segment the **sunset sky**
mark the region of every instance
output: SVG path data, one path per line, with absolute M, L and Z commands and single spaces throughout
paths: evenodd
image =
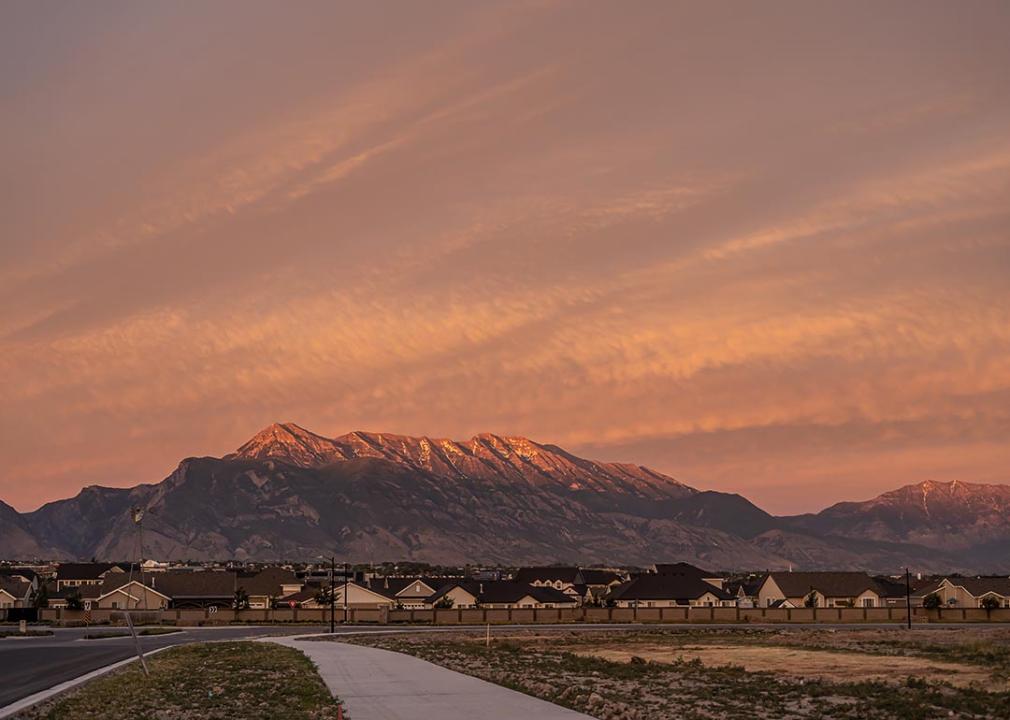
M 739 492 L 773 513 L 803 512 L 927 479 L 1010 483 L 1010 6 L 1008 2 L 561 3 L 130 2 L 6 2 L 0 13 L 0 499 L 26 511 L 92 484 L 123 486 L 160 481 L 184 456 L 225 454 L 272 421 L 292 421 L 327 436 L 358 429 L 463 439 L 482 431 L 522 435 L 597 459 L 644 463 L 699 488 Z

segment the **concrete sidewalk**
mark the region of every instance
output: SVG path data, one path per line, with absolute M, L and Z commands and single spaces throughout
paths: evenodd
M 592 720 L 591 717 L 476 678 L 461 674 L 411 656 L 379 649 L 327 641 L 298 641 L 291 638 L 271 638 L 265 641 L 276 642 L 302 651 L 317 665 L 321 676 L 332 693 L 343 701 L 352 720 L 546 720 Z

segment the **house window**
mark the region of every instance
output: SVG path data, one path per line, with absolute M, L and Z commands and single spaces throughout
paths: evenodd
M 875 606 L 873 598 L 862 598 L 862 606 L 865 608 L 871 608 Z
M 118 601 L 112 601 L 111 604 L 111 609 L 115 610 L 118 609 Z

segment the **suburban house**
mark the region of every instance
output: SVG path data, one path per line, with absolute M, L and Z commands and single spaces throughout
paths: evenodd
M 337 581 L 334 585 L 335 596 L 334 605 L 339 609 L 346 607 L 352 609 L 368 609 L 391 608 L 396 607 L 397 603 L 392 597 L 373 590 L 361 583 Z M 319 602 L 318 595 L 329 592 L 329 583 L 325 582 L 319 585 L 307 585 L 298 592 L 279 598 L 276 604 L 280 606 L 297 607 L 308 609 L 329 608 L 329 602 Z M 344 595 L 345 587 L 347 596 L 345 601 Z
M 212 607 L 225 608 L 232 607 L 239 584 L 236 574 L 231 572 L 213 570 L 196 572 L 182 571 L 170 571 L 151 573 L 143 576 L 143 583 L 154 592 L 171 598 L 170 606 L 179 609 L 200 609 Z
M 986 598 L 991 598 L 1003 608 L 1010 608 L 1010 577 L 1002 576 L 981 576 L 977 577 L 947 577 L 938 582 L 926 586 L 916 591 L 914 599 L 916 605 L 922 605 L 925 597 L 935 593 L 940 599 L 942 606 L 968 608 L 983 607 Z
M 571 595 L 555 588 L 511 581 L 489 581 L 462 580 L 451 582 L 426 599 L 427 607 L 440 607 L 445 606 L 462 609 L 479 607 L 494 609 L 523 609 L 570 608 L 578 606 L 578 601 Z
M 760 607 L 861 607 L 870 608 L 887 606 L 887 599 L 894 597 L 897 591 L 894 583 L 884 583 L 862 572 L 774 572 L 767 575 L 762 582 L 758 591 L 758 603 Z M 904 589 L 899 595 L 904 598 Z
M 425 601 L 441 587 L 448 583 L 452 579 L 427 577 L 393 577 L 386 576 L 372 578 L 365 584 L 369 589 L 392 599 L 396 606 L 408 609 L 422 609 L 428 606 Z
M 678 562 L 676 563 L 657 564 L 653 566 L 653 570 L 654 574 L 662 576 L 687 577 L 692 577 L 700 579 L 718 588 L 724 589 L 725 579 L 716 573 L 704 570 L 685 562 Z
M 303 584 L 292 570 L 282 567 L 270 566 L 254 571 L 241 571 L 237 573 L 236 582 L 238 587 L 246 592 L 250 609 L 271 609 L 280 598 L 296 593 L 302 589 Z
M 31 568 L 15 567 L 2 567 L 0 571 L 0 609 L 31 607 L 41 586 L 39 577 Z
M 85 602 L 86 609 L 139 610 L 156 610 L 168 608 L 173 599 L 169 596 L 150 587 L 137 579 L 124 582 L 115 574 L 104 583 L 101 587 L 102 592 L 95 598 L 88 598 Z
M 478 597 L 483 583 L 473 580 L 457 580 L 446 584 L 426 599 L 426 606 L 436 608 L 443 607 L 465 609 L 476 608 L 478 604 Z
M 529 609 L 575 607 L 579 602 L 569 594 L 553 587 L 541 586 L 537 587 L 526 583 L 506 581 L 492 581 L 478 584 L 477 602 L 480 607 L 490 608 Z
M 649 573 L 634 577 L 629 581 L 614 588 L 607 597 L 607 602 L 619 608 L 654 608 L 687 606 L 702 607 L 731 607 L 735 605 L 735 597 L 728 592 L 692 573 L 662 574 Z
M 124 573 L 123 566 L 113 563 L 60 563 L 57 567 L 55 579 L 57 591 L 72 587 L 96 586 L 101 585 L 108 574 Z
M 33 585 L 24 579 L 0 574 L 0 609 L 8 609 L 30 607 L 32 603 L 33 593 Z
M 602 598 L 609 590 L 622 582 L 623 578 L 620 574 L 614 571 L 599 569 L 585 569 L 577 567 L 548 566 L 546 567 L 527 567 L 519 569 L 514 578 L 515 582 L 527 584 L 536 587 L 551 587 L 566 593 L 581 604 Z
M 728 583 L 724 589 L 735 598 L 736 606 L 742 608 L 753 608 L 759 606 L 759 592 L 763 578 L 758 580 L 745 580 Z

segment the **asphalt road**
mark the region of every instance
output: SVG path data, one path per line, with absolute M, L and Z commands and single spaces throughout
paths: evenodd
M 84 640 L 85 629 L 80 628 L 54 628 L 54 636 L 19 638 L 0 638 L 0 709 L 20 699 L 135 655 L 132 637 Z M 139 638 L 145 653 L 163 647 L 196 642 L 249 639 L 271 635 L 294 635 L 326 632 L 327 626 L 276 626 L 260 626 L 188 627 L 177 633 Z M 904 632 L 904 624 L 887 624 L 750 624 L 744 626 L 693 623 L 689 624 L 666 624 L 661 627 L 672 630 L 727 629 L 735 627 L 764 627 L 801 632 L 808 630 L 872 628 Z M 462 626 L 337 626 L 338 634 L 370 632 L 484 632 L 484 627 Z M 492 633 L 508 628 L 551 629 L 561 628 L 571 631 L 595 631 L 628 628 L 659 627 L 655 625 L 616 624 L 612 625 L 549 625 L 492 626 Z M 924 631 L 930 628 L 961 626 L 944 624 L 917 624 L 912 632 Z M 101 627 L 92 628 L 92 632 L 128 632 L 125 628 Z
M 0 709 L 20 699 L 119 661 L 135 656 L 134 642 L 130 637 L 84 640 L 85 629 L 76 628 L 56 629 L 53 636 L 0 639 Z M 144 653 L 161 647 L 214 640 L 234 640 L 274 635 L 290 635 L 324 631 L 323 626 L 271 627 L 248 627 L 229 626 L 218 628 L 186 628 L 177 633 L 139 638 Z M 128 632 L 125 628 L 100 627 L 92 628 L 93 633 Z

